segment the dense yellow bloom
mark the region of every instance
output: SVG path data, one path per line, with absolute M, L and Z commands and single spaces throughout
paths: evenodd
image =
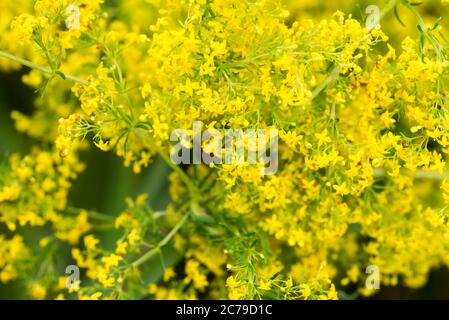
M 358 16 L 342 13 L 351 9 L 356 1 L 306 1 L 248 0 L 116 1 L 114 8 L 100 0 L 77 0 L 78 16 L 66 17 L 71 1 L 38 0 L 18 11 L 13 5 L 0 5 L 8 13 L 0 18 L 0 48 L 26 59 L 36 67 L 22 78 L 25 85 L 41 89 L 31 116 L 15 111 L 10 115 L 18 130 L 34 138 L 45 147 L 33 148 L 27 156 L 12 155 L 0 171 L 0 220 L 14 236 L 0 235 L 0 282 L 26 278 L 25 270 L 39 264 L 40 259 L 70 247 L 71 258 L 88 278 L 67 291 L 58 276 L 50 276 L 51 267 L 42 279 L 28 280 L 29 295 L 40 300 L 48 297 L 90 299 L 126 298 L 193 299 L 200 297 L 242 299 L 338 299 L 351 283 L 361 295 L 373 293 L 365 288 L 366 267 L 373 264 L 381 270 L 381 285 L 423 286 L 431 269 L 449 265 L 449 242 L 448 223 L 449 183 L 444 179 L 449 142 L 448 107 L 449 63 L 440 25 L 426 27 L 418 12 L 406 0 L 397 5 L 411 25 L 420 24 L 421 34 L 396 32 L 393 19 L 387 15 L 378 27 L 368 29 Z M 126 199 L 126 207 L 116 216 L 71 207 L 69 193 L 73 182 L 85 167 L 78 159 L 91 147 L 115 154 L 138 175 L 159 156 L 175 171 L 168 177 L 172 202 L 162 212 L 151 208 L 146 194 Z M 177 166 L 169 160 L 172 150 L 171 132 L 182 127 L 188 135 L 181 138 L 183 147 L 193 154 L 195 133 L 191 125 L 197 121 L 220 132 L 230 129 L 279 131 L 278 170 L 274 175 L 263 175 L 264 163 L 207 163 L 203 165 Z M 40 249 L 30 249 L 21 235 L 22 227 L 31 227 L 51 233 L 40 238 Z M 199 147 L 209 154 L 224 155 L 225 146 L 205 141 Z M 246 137 L 242 147 L 247 154 L 268 141 L 252 142 Z M 447 7 L 428 1 L 423 6 L 447 12 Z M 0 69 L 10 70 L 13 66 L 0 57 Z M 8 37 L 23 43 L 21 47 L 5 41 Z M 434 190 L 441 183 L 440 193 Z

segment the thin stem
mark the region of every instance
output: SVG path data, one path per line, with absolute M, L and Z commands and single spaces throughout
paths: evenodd
M 417 20 L 419 26 L 422 32 L 434 48 L 437 54 L 440 59 L 444 59 L 444 58 L 441 45 L 438 41 L 432 34 L 427 27 L 422 17 L 421 16 L 414 7 L 409 4 L 406 4 L 406 6 L 413 14 Z
M 186 184 L 189 191 L 190 197 L 190 209 L 194 215 L 199 216 L 204 215 L 199 204 L 200 192 L 197 187 L 192 181 L 188 175 L 177 165 L 157 146 L 153 145 L 157 152 L 170 168 L 172 168 L 180 177 L 182 181 Z M 140 135 L 147 139 L 151 139 L 149 137 Z
M 138 267 L 150 259 L 158 253 L 159 253 L 162 248 L 167 245 L 185 223 L 190 215 L 190 211 L 188 211 L 176 225 L 158 244 L 157 246 L 132 263 L 133 268 L 134 267 Z
M 115 221 L 115 217 L 102 213 L 94 211 L 84 210 L 88 212 L 88 215 L 90 218 L 99 220 L 111 222 Z M 71 214 L 79 214 L 83 209 L 69 207 L 65 209 L 65 212 Z
M 62 73 L 66 79 L 71 81 L 80 83 L 84 85 L 89 85 L 91 84 L 87 81 L 77 77 L 67 74 L 64 73 L 59 70 L 54 71 L 49 68 L 36 64 L 30 61 L 24 59 L 3 51 L 0 51 L 0 57 L 2 57 L 10 60 L 30 68 L 37 70 L 46 74 L 53 75 L 55 75 L 56 71 L 58 71 Z
M 399 0 L 392 0 L 388 2 L 388 4 L 384 7 L 383 7 L 380 13 L 380 17 L 381 19 L 383 18 L 392 10 L 398 5 Z
M 197 188 L 186 173 L 177 165 L 173 163 L 169 156 L 168 156 L 163 152 L 159 150 L 158 152 L 161 157 L 166 163 L 171 168 L 176 172 L 187 186 L 190 192 L 196 193 L 198 192 Z
M 145 135 L 138 129 L 137 134 L 144 139 L 150 142 L 156 150 L 157 152 L 170 168 L 177 172 L 181 179 L 187 186 L 189 191 L 190 197 L 190 210 L 186 212 L 182 218 L 177 224 L 164 238 L 158 245 L 149 251 L 141 257 L 131 264 L 134 267 L 138 267 L 147 261 L 160 252 L 161 248 L 168 244 L 169 242 L 179 230 L 185 223 L 190 215 L 191 214 L 198 216 L 202 215 L 201 208 L 199 204 L 199 191 L 195 184 L 191 180 L 188 175 L 167 156 L 154 142 L 151 138 Z
M 143 263 L 150 259 L 155 255 L 160 252 L 160 249 L 167 244 L 185 223 L 190 215 L 191 213 L 197 216 L 203 215 L 201 208 L 199 204 L 199 199 L 200 195 L 197 186 L 192 182 L 190 178 L 179 166 L 175 164 L 165 152 L 158 146 L 154 142 L 151 137 L 147 136 L 140 130 L 138 130 L 142 128 L 137 128 L 137 134 L 142 138 L 150 142 L 155 150 L 168 166 L 179 175 L 181 179 L 186 185 L 188 189 L 190 197 L 190 209 L 170 232 L 156 247 L 149 251 L 140 258 L 131 264 L 135 267 L 139 267 Z
M 326 89 L 328 85 L 332 83 L 338 79 L 340 72 L 340 67 L 338 66 L 336 66 L 332 71 L 328 77 L 316 88 L 315 89 L 312 94 L 312 100 L 313 100 L 318 97 L 318 96 L 322 91 Z
M 187 186 L 191 195 L 196 197 L 197 198 L 198 193 L 198 189 L 195 184 L 191 181 L 190 177 L 177 165 L 158 147 L 151 138 L 145 135 L 140 131 L 138 131 L 138 135 L 151 143 L 153 148 L 155 148 L 157 152 L 167 165 L 179 175 L 181 179 Z

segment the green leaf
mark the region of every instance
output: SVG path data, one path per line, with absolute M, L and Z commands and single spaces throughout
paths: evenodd
M 422 26 L 418 24 L 417 27 L 417 28 L 421 34 L 422 35 L 426 34 L 425 33 L 425 32 L 422 27 Z
M 425 38 L 424 34 L 419 26 L 418 29 L 420 29 L 421 33 L 419 39 L 419 48 L 421 53 L 421 57 L 425 56 L 424 55 L 425 45 Z
M 408 5 L 411 6 L 417 7 L 423 4 L 423 2 L 417 3 L 412 3 L 408 2 Z
M 53 78 L 53 76 L 49 78 L 44 81 L 42 86 L 37 90 L 36 89 L 36 93 L 38 93 L 40 97 L 42 97 L 44 96 L 48 86 L 50 82 Z
M 434 24 L 432 28 L 430 28 L 430 31 L 432 31 L 436 29 L 440 24 L 443 18 L 441 17 L 439 17 Z
M 59 70 L 56 70 L 55 73 L 56 74 L 60 76 L 63 80 L 66 80 L 66 77 L 64 73 Z
M 404 27 L 406 27 L 406 26 L 401 19 L 398 12 L 398 6 L 395 6 L 394 10 L 394 14 L 399 23 Z
M 282 274 L 282 273 L 283 272 L 279 271 L 277 272 L 269 278 L 271 279 L 269 280 L 275 280 L 278 276 Z

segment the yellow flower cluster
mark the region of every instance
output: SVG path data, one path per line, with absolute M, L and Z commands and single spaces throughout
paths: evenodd
M 426 25 L 413 1 L 389 1 L 386 9 L 409 13 L 403 22 L 419 25 L 419 34 L 394 33 L 392 13 L 384 12 L 386 27 L 368 29 L 359 17 L 336 10 L 352 8 L 354 1 L 321 2 L 261 0 L 118 1 L 114 8 L 102 1 L 77 1 L 80 12 L 79 28 L 63 28 L 70 2 L 38 0 L 33 6 L 25 4 L 19 16 L 14 5 L 5 5 L 12 28 L 7 34 L 25 43 L 22 49 L 0 43 L 2 49 L 30 60 L 15 59 L 35 69 L 22 78 L 28 86 L 42 89 L 32 116 L 12 112 L 17 129 L 51 146 L 51 151 L 35 148 L 25 158 L 14 154 L 0 170 L 0 222 L 8 227 L 12 237 L 0 235 L 0 281 L 5 282 L 23 277 L 23 269 L 39 262 L 39 257 L 56 255 L 69 244 L 74 263 L 86 272 L 77 287 L 66 290 L 59 277 L 46 276 L 29 282 L 29 292 L 34 298 L 125 299 L 145 298 L 166 299 L 335 299 L 354 286 L 359 294 L 369 295 L 375 291 L 365 288 L 366 267 L 373 264 L 381 270 L 381 285 L 423 286 L 431 269 L 449 264 L 449 183 L 444 179 L 449 142 L 448 88 L 449 62 L 441 26 L 433 21 Z M 154 211 L 145 194 L 126 200 L 127 208 L 117 217 L 67 206 L 70 184 L 85 167 L 77 159 L 90 142 L 102 151 L 115 153 L 138 175 L 158 156 L 174 170 L 169 177 L 171 202 L 164 211 Z M 263 129 L 279 131 L 278 170 L 274 175 L 263 175 L 260 163 L 176 166 L 170 159 L 172 143 L 170 136 L 175 129 L 184 128 L 193 139 L 192 122 L 201 121 L 208 129 Z M 29 249 L 20 235 L 24 226 L 42 228 L 53 227 L 41 241 L 40 249 Z M 13 66 L 1 59 L 0 67 L 7 70 Z M 211 145 L 203 142 L 201 150 L 212 151 Z M 245 140 L 245 153 L 255 147 Z M 443 7 L 428 1 L 423 6 Z M 34 259 L 22 259 L 30 251 Z M 399 46 L 390 39 L 402 38 Z M 0 31 L 7 28 L 0 19 Z M 214 150 L 221 157 L 225 149 Z M 107 238 L 98 233 L 107 230 Z
M 27 256 L 30 252 L 24 243 L 24 240 L 21 236 L 17 235 L 10 239 L 6 239 L 4 235 L 0 235 L 1 246 L 0 249 L 0 283 L 6 283 L 19 277 L 20 273 L 28 267 Z
M 2 187 L 0 190 L 0 221 L 5 224 L 9 229 L 14 231 L 17 226 L 42 226 L 49 221 L 60 226 L 64 225 L 61 220 L 63 218 L 58 216 L 58 212 L 63 211 L 67 208 L 67 198 L 71 183 L 84 168 L 84 165 L 79 163 L 76 157 L 72 156 L 63 160 L 59 157 L 58 153 L 34 149 L 30 154 L 22 158 L 17 154 L 10 157 L 9 166 L 0 176 L 2 183 Z

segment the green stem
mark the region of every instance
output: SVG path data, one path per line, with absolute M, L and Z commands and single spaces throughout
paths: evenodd
M 170 157 L 165 154 L 154 142 L 151 138 L 145 135 L 140 131 L 138 131 L 138 135 L 152 144 L 152 147 L 156 149 L 156 150 L 159 155 L 169 167 L 179 175 L 181 179 L 187 186 L 192 197 L 196 199 L 198 198 L 198 193 L 199 193 L 198 189 L 195 184 L 191 181 L 190 177 L 177 165 L 170 159 Z
M 442 51 L 442 47 L 440 43 L 438 41 L 431 33 L 427 27 L 422 17 L 421 16 L 414 7 L 409 4 L 405 4 L 405 5 L 413 14 L 417 20 L 419 26 L 421 30 L 424 35 L 434 48 L 437 54 L 440 59 L 444 59 L 444 57 Z
M 390 0 L 386 6 L 382 8 L 381 13 L 380 11 L 380 16 L 381 20 L 383 18 L 392 10 L 398 5 L 399 1 L 400 0 Z
M 192 181 L 188 175 L 177 165 L 158 147 L 154 146 L 161 158 L 165 161 L 167 165 L 179 175 L 181 179 L 187 186 L 190 196 L 190 209 L 194 215 L 199 216 L 204 215 L 201 210 L 199 203 L 200 199 L 200 192 L 197 187 Z
M 108 215 L 99 212 L 86 210 L 88 212 L 88 216 L 93 219 L 104 221 L 111 222 L 115 221 L 115 217 Z M 79 214 L 83 209 L 69 207 L 64 211 L 67 213 L 75 215 Z
M 190 177 L 177 165 L 173 163 L 169 156 L 168 156 L 156 145 L 152 139 L 139 130 L 137 134 L 144 139 L 150 142 L 160 156 L 172 170 L 176 172 L 180 176 L 181 180 L 185 183 L 188 188 L 190 196 L 190 210 L 185 213 L 181 220 L 177 224 L 164 238 L 157 246 L 149 251 L 141 257 L 132 263 L 132 267 L 138 267 L 147 261 L 160 252 L 161 248 L 168 244 L 169 242 L 179 230 L 186 222 L 191 213 L 197 216 L 203 215 L 199 203 L 199 198 L 200 196 L 199 191 L 195 184 L 191 181 Z
M 133 268 L 134 267 L 138 267 L 150 259 L 158 253 L 159 253 L 161 249 L 169 243 L 172 238 L 176 235 L 179 230 L 186 222 L 187 221 L 190 214 L 189 210 L 176 225 L 158 244 L 157 246 L 132 263 Z
M 186 184 L 190 192 L 195 194 L 198 192 L 197 188 L 187 174 L 177 165 L 173 163 L 169 156 L 168 156 L 163 152 L 159 150 L 158 149 L 158 153 L 161 157 L 171 169 L 175 171 L 180 177 L 182 181 Z
M 340 67 L 338 66 L 336 66 L 332 71 L 328 77 L 316 88 L 315 89 L 312 94 L 312 100 L 313 100 L 318 97 L 319 94 L 329 86 L 327 85 L 329 85 L 338 79 L 340 72 Z
M 25 66 L 39 71 L 43 73 L 51 75 L 55 75 L 56 71 L 58 71 L 62 73 L 66 79 L 75 82 L 80 83 L 84 85 L 89 85 L 91 84 L 87 81 L 82 79 L 68 74 L 65 74 L 58 70 L 54 71 L 49 68 L 36 64 L 30 61 L 24 59 L 3 51 L 0 51 L 0 57 L 2 57 L 10 60 Z

